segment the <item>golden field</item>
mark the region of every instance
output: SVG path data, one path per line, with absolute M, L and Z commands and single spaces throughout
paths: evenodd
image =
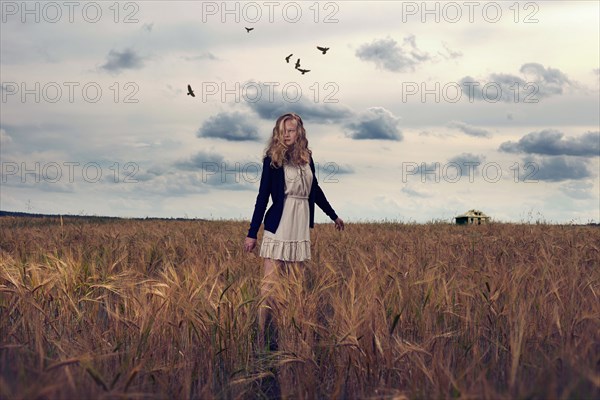
M 493 224 L 478 226 L 458 226 L 447 224 L 347 223 L 345 232 L 337 232 L 332 224 L 317 224 L 311 232 L 313 258 L 302 267 L 283 272 L 273 294 L 278 332 L 278 349 L 272 352 L 257 346 L 258 310 L 266 303 L 260 295 L 262 258 L 242 251 L 249 222 L 239 221 L 128 220 L 93 218 L 60 218 L 2 217 L 0 223 L 0 399 L 142 399 L 251 399 L 269 396 L 268 387 L 277 387 L 282 398 L 460 399 L 561 399 L 600 398 L 600 228 L 593 226 L 564 226 L 540 224 Z

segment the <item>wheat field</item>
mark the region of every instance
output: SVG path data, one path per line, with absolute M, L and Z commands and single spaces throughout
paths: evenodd
M 258 345 L 258 310 L 267 303 L 260 293 L 262 258 L 242 251 L 248 221 L 128 220 L 94 218 L 55 218 L 1 217 L 0 222 L 0 399 L 250 399 L 277 396 L 296 399 L 330 398 L 401 399 L 561 399 L 600 398 L 600 231 L 599 227 L 495 223 L 479 226 L 458 226 L 447 224 L 347 223 L 345 232 L 337 232 L 332 224 L 317 224 L 311 232 L 312 261 L 282 271 L 272 293 L 274 318 L 277 328 L 277 350 L 269 350 Z

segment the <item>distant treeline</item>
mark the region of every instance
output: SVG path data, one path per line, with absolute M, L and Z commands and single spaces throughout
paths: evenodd
M 0 210 L 0 217 L 13 217 L 36 218 L 64 218 L 84 220 L 154 220 L 175 220 L 179 221 L 196 220 L 204 220 L 206 219 L 194 218 L 163 218 L 155 217 L 133 218 L 128 218 L 109 216 L 97 216 L 83 215 L 61 214 L 50 214 L 28 213 L 22 212 L 4 211 Z

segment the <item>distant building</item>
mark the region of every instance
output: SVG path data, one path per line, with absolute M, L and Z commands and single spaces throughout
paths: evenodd
M 472 209 L 463 214 L 459 215 L 460 216 L 455 217 L 456 223 L 460 225 L 468 224 L 472 224 L 479 225 L 489 223 L 490 217 L 486 215 L 482 212 L 477 210 Z

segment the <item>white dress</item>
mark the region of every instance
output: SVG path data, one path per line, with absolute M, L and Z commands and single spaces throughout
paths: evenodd
M 261 257 L 287 261 L 300 261 L 311 260 L 311 249 L 309 225 L 310 212 L 308 199 L 313 179 L 313 175 L 308 163 L 302 166 L 284 164 L 285 186 L 285 194 L 284 205 L 281 220 L 275 233 L 264 231 L 260 252 Z

